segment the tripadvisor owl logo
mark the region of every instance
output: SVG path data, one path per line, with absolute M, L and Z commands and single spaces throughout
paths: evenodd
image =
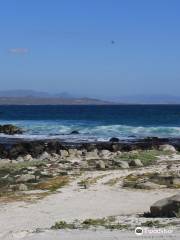
M 141 236 L 139 235 L 143 235 L 143 229 L 141 227 L 137 227 L 135 230 L 135 234 Z

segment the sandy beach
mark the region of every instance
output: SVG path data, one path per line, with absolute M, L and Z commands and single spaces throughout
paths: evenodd
M 113 231 L 102 230 L 102 229 L 95 231 L 91 230 L 85 231 L 75 230 L 75 236 L 72 230 L 56 231 L 48 230 L 56 221 L 65 220 L 63 221 L 83 220 L 91 218 L 94 219 L 113 216 L 117 217 L 120 223 L 130 224 L 132 228 L 148 220 L 138 215 L 148 211 L 150 206 L 156 201 L 172 195 L 177 194 L 177 190 L 173 189 L 158 189 L 154 190 L 126 189 L 122 187 L 122 178 L 135 172 L 141 174 L 159 170 L 162 171 L 166 166 L 162 165 L 157 166 L 150 166 L 137 170 L 124 170 L 104 171 L 84 172 L 81 176 L 72 178 L 70 184 L 60 189 L 56 192 L 44 198 L 44 199 L 32 202 L 22 202 L 0 203 L 0 227 L 1 239 L 58 239 L 59 235 L 64 237 L 61 239 L 76 239 L 86 237 L 86 239 L 134 239 L 135 235 L 133 230 Z M 78 185 L 78 182 L 88 178 L 95 180 L 87 189 L 84 189 Z M 113 179 L 121 179 L 112 185 L 108 184 Z M 174 237 L 179 233 L 178 226 L 174 231 Z M 38 229 L 42 229 L 43 233 L 35 233 Z M 163 222 L 168 222 L 168 219 L 159 219 Z

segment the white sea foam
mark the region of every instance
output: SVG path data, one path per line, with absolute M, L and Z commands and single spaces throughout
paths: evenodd
M 20 138 L 41 139 L 50 138 L 52 139 L 57 138 L 67 140 L 76 141 L 81 140 L 88 141 L 86 140 L 92 141 L 96 140 L 105 141 L 112 137 L 118 137 L 124 139 L 135 137 L 145 137 L 149 136 L 166 137 L 180 137 L 180 126 L 131 126 L 119 124 L 112 124 L 114 125 L 106 124 L 101 124 L 97 122 L 71 121 L 38 121 L 22 120 L 20 121 L 0 121 L 0 124 L 5 124 L 10 123 L 22 127 L 25 131 L 25 133 L 21 135 L 13 135 L 13 138 Z M 77 130 L 81 134 L 74 135 L 70 134 L 73 130 Z M 0 136 L 5 137 L 9 137 L 6 135 L 1 134 Z

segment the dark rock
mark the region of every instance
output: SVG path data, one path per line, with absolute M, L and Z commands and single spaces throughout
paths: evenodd
M 130 151 L 138 149 L 136 147 L 136 146 L 131 144 L 125 143 L 119 145 L 118 143 L 114 144 L 112 146 L 115 152 L 116 151 Z
M 88 152 L 92 151 L 96 149 L 96 145 L 91 143 L 86 143 L 82 144 L 82 149 L 84 149 L 88 151 Z
M 19 144 L 15 144 L 9 149 L 8 156 L 9 158 L 14 159 L 18 158 L 18 156 L 23 155 L 23 156 L 27 154 L 28 153 L 26 148 L 25 148 L 24 144 L 18 143 Z
M 153 204 L 150 208 L 150 215 L 153 217 L 179 217 L 180 209 L 180 194 L 179 194 L 172 196 L 158 201 Z
M 7 135 L 22 134 L 23 132 L 24 131 L 20 128 L 10 124 L 6 124 L 8 125 L 0 125 L 0 133 L 9 134 Z
M 56 153 L 59 154 L 61 149 L 63 149 L 63 148 L 60 142 L 56 141 L 50 141 L 46 144 L 45 149 L 45 151 L 52 154 L 52 153 Z
M 112 143 L 110 142 L 97 142 L 95 146 L 95 148 L 97 148 L 99 150 L 107 150 L 112 151 Z
M 45 152 L 52 154 L 55 153 L 60 155 L 60 150 L 64 150 L 68 151 L 70 149 L 75 149 L 86 152 L 91 152 L 97 149 L 99 151 L 105 150 L 109 150 L 110 152 L 140 150 L 159 149 L 160 145 L 169 144 L 173 146 L 178 150 L 180 150 L 180 138 L 173 139 L 161 138 L 148 138 L 144 139 L 126 140 L 122 140 L 118 142 L 109 142 L 111 141 L 103 142 L 83 142 L 79 143 L 71 142 L 61 142 L 57 139 L 53 140 L 30 140 L 30 141 L 22 139 L 8 138 L 0 138 L 0 158 L 4 158 L 15 159 L 20 156 L 24 157 L 25 155 L 30 154 L 34 158 L 38 157 Z
M 75 130 L 70 133 L 71 134 L 79 134 L 79 131 Z
M 46 143 L 42 141 L 36 141 L 32 142 L 28 142 L 25 144 L 25 148 L 26 148 L 28 153 L 33 157 L 36 158 L 34 157 L 40 156 L 45 150 L 46 152 Z
M 59 176 L 68 176 L 68 172 L 66 171 L 61 171 L 60 173 L 59 171 Z
M 109 142 L 110 141 L 111 142 L 119 142 L 119 138 L 114 137 L 110 138 Z
M 55 153 L 59 154 L 61 149 L 65 149 L 61 144 L 59 141 L 55 140 L 47 141 L 38 140 L 36 141 L 24 141 L 14 144 L 13 144 L 6 150 L 7 152 L 8 158 L 13 159 L 15 159 L 20 156 L 24 156 L 29 154 L 34 158 L 36 158 L 40 156 L 45 152 L 50 153 L 50 154 Z M 1 149 L 1 144 L 0 147 L 0 152 L 3 152 L 4 150 L 5 149 Z
M 8 154 L 8 153 L 4 145 L 2 144 L 0 144 L 0 158 L 7 158 Z
M 160 139 L 157 137 L 147 137 L 145 138 L 144 139 L 144 140 L 149 141 L 158 141 Z

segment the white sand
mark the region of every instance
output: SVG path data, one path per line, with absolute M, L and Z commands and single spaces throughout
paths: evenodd
M 134 232 L 120 231 L 113 231 L 101 230 L 97 231 L 89 230 L 62 230 L 58 231 L 47 231 L 42 233 L 25 235 L 25 233 L 12 235 L 12 239 L 11 237 L 5 238 L 2 240 L 15 240 L 19 239 L 24 240 L 124 240 L 124 239 L 128 240 L 132 240 L 147 239 L 145 240 L 154 239 L 158 240 L 161 239 L 172 240 L 176 240 L 180 239 L 180 233 L 174 231 L 173 233 L 169 234 L 145 234 L 142 236 L 137 236 Z
M 86 176 L 82 176 L 78 179 L 74 180 L 69 186 L 62 188 L 60 193 L 53 194 L 35 203 L 19 202 L 4 204 L 0 204 L 0 235 L 1 239 L 41 239 L 45 240 L 65 239 L 69 240 L 74 239 L 82 240 L 81 239 L 122 239 L 116 237 L 118 236 L 116 232 L 111 232 L 104 235 L 104 238 L 100 238 L 97 232 L 97 237 L 95 237 L 95 233 L 88 237 L 82 234 L 88 234 L 84 232 L 79 235 L 79 238 L 67 231 L 63 232 L 63 238 L 58 238 L 58 233 L 48 234 L 47 233 L 37 234 L 35 236 L 24 238 L 23 231 L 31 231 L 37 228 L 50 228 L 56 221 L 63 220 L 69 221 L 70 220 L 104 217 L 118 215 L 132 215 L 148 211 L 151 204 L 160 199 L 177 193 L 177 190 L 171 190 L 173 189 L 147 191 L 143 190 L 129 190 L 121 188 L 120 183 L 112 187 L 103 184 L 110 179 L 129 174 L 134 171 L 120 170 L 116 171 L 96 172 L 90 173 L 86 173 Z M 87 189 L 81 189 L 77 183 L 81 178 L 81 180 L 88 176 L 95 177 L 99 175 L 103 175 L 108 173 L 108 175 L 98 180 L 96 184 Z M 150 171 L 156 168 L 149 168 Z M 15 238 L 15 232 L 18 232 Z M 143 170 L 139 170 L 141 173 Z M 56 237 L 51 237 L 56 235 Z

